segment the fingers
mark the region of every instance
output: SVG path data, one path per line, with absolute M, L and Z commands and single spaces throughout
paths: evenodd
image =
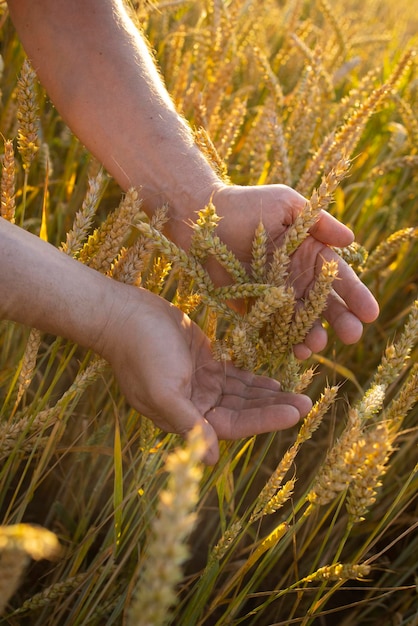
M 317 250 L 309 240 L 301 245 L 296 268 L 298 272 L 297 276 L 299 292 L 299 297 L 303 297 L 311 287 L 311 276 L 318 275 L 324 262 L 335 261 L 338 265 L 338 273 L 333 285 L 333 289 L 328 299 L 327 306 L 323 316 L 330 324 L 340 339 L 347 344 L 355 343 L 361 338 L 363 330 L 363 323 L 373 322 L 379 314 L 379 305 L 369 290 L 362 282 L 350 266 L 333 250 L 329 247 L 316 243 Z M 294 347 L 294 354 L 299 359 L 308 359 L 312 352 L 319 352 L 325 348 L 327 340 L 327 334 L 320 324 L 319 319 L 306 337 L 303 343 Z M 316 265 L 311 274 L 307 272 L 305 281 L 301 280 L 305 277 L 298 268 L 309 266 L 309 258 L 316 257 Z
M 236 368 L 228 362 L 226 372 L 226 377 L 223 387 L 223 393 L 218 402 L 217 406 L 206 412 L 205 417 L 214 429 L 219 439 L 234 440 L 263 433 L 276 431 L 294 426 L 300 419 L 308 413 L 312 406 L 310 398 L 304 395 L 282 392 L 279 383 L 267 377 L 256 375 Z
M 332 293 L 329 297 L 327 309 L 324 313 L 324 317 L 329 322 L 337 336 L 347 345 L 356 343 L 361 338 L 363 331 L 363 325 L 358 316 L 348 309 L 346 305 L 336 293 Z
M 231 361 L 227 361 L 225 369 L 225 373 L 232 389 L 232 385 L 236 385 L 236 391 L 239 396 L 238 389 L 242 389 L 243 393 L 250 389 L 256 389 L 270 391 L 276 393 L 281 389 L 280 382 L 272 378 L 261 375 L 257 375 L 251 372 L 237 368 Z
M 327 332 L 318 319 L 305 338 L 304 342 L 293 346 L 293 350 L 294 354 L 297 359 L 304 360 L 310 357 L 312 353 L 317 353 L 323 350 L 327 343 Z
M 168 393 L 160 396 L 158 406 L 154 405 L 152 409 L 143 411 L 149 417 L 164 431 L 176 433 L 185 438 L 195 426 L 200 425 L 207 445 L 207 450 L 203 460 L 208 465 L 214 465 L 219 457 L 218 439 L 233 440 L 292 427 L 304 416 L 308 413 L 312 406 L 312 402 L 307 396 L 280 391 L 280 384 L 275 380 L 238 369 L 228 363 L 226 367 L 225 378 L 220 395 L 216 394 L 212 399 L 217 405 L 207 410 L 198 406 L 181 392 L 173 389 Z
M 205 417 L 212 426 L 220 439 L 232 440 L 274 431 L 290 428 L 299 422 L 300 418 L 308 413 L 312 405 L 310 399 L 306 396 L 294 394 L 281 394 L 274 400 L 259 402 L 258 407 L 250 406 L 246 403 L 242 404 L 242 398 L 238 398 L 239 407 L 234 403 L 234 399 L 230 397 L 223 398 L 221 404 L 207 412 Z
M 310 230 L 310 234 L 316 239 L 321 242 L 328 245 L 339 247 L 349 246 L 354 240 L 354 235 L 352 231 L 329 213 L 322 211 L 318 220 Z
M 339 267 L 338 275 L 334 283 L 334 288 L 329 295 L 326 309 L 323 315 L 333 329 L 339 339 L 347 345 L 356 343 L 361 338 L 363 331 L 363 323 L 373 322 L 379 314 L 379 307 L 374 297 L 368 289 L 360 280 L 352 269 L 332 251 L 328 249 L 324 253 L 325 260 L 337 260 Z M 327 340 L 327 332 L 318 322 L 307 335 L 303 344 L 294 346 L 294 354 L 299 359 L 308 359 L 312 352 L 319 352 L 325 348 Z
M 307 410 L 311 409 L 311 404 L 309 398 L 306 400 L 307 396 L 301 396 L 298 394 L 287 392 L 281 392 L 274 395 L 255 398 L 244 398 L 241 396 L 237 396 L 230 394 L 225 394 L 220 401 L 216 408 L 219 406 L 225 408 L 229 408 L 234 410 L 261 409 L 266 407 L 283 405 L 294 406 L 299 413 L 299 417 L 306 414 Z

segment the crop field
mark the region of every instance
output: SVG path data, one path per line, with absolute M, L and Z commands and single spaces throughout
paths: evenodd
M 314 407 L 298 427 L 221 445 L 220 461 L 212 468 L 201 464 L 203 442 L 198 431 L 186 441 L 162 431 L 128 405 L 104 359 L 64 339 L 0 319 L 0 626 L 238 626 L 418 626 L 418 362 L 418 11 L 409 0 L 348 0 L 342 4 L 324 0 L 140 0 L 131 3 L 132 16 L 149 40 L 169 93 L 195 133 L 196 142 L 223 179 L 241 185 L 285 183 L 307 197 L 306 208 L 271 262 L 266 262 L 266 233 L 261 225 L 254 235 L 252 275 L 243 275 L 239 261 L 216 238 L 216 203 L 200 209 L 189 254 L 163 236 L 164 207 L 149 221 L 133 191 L 125 194 L 64 124 L 36 77 L 9 18 L 6 3 L 0 3 L 0 95 L 1 215 L 117 281 L 140 285 L 165 298 L 187 313 L 207 333 L 218 359 L 231 359 L 240 367 L 278 378 L 284 389 L 309 394 Z M 288 263 L 321 209 L 327 210 L 355 231 L 356 243 L 339 251 L 378 299 L 381 312 L 356 345 L 343 345 L 330 329 L 327 348 L 303 362 L 293 357 L 292 346 L 301 341 L 323 308 L 337 271 L 327 263 L 302 311 L 296 311 L 293 289 L 285 280 Z M 215 288 L 203 266 L 208 253 L 222 260 L 233 280 L 230 287 Z M 244 316 L 229 308 L 228 301 L 241 296 L 252 302 Z

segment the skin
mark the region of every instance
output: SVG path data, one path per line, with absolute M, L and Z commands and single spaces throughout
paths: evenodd
M 251 187 L 227 186 L 218 178 L 193 141 L 193 136 L 185 121 L 177 113 L 152 60 L 147 45 L 118 0 L 8 0 L 11 16 L 31 62 L 54 104 L 72 130 L 123 188 L 140 187 L 145 209 L 150 216 L 163 202 L 169 205 L 168 237 L 187 250 L 191 238 L 190 220 L 212 199 L 221 218 L 217 233 L 244 263 L 249 263 L 253 234 L 261 218 L 268 231 L 271 254 L 306 202 L 294 189 L 281 185 Z M 186 434 L 197 422 L 203 423 L 209 446 L 207 462 L 216 462 L 218 437 L 232 439 L 291 426 L 307 413 L 311 405 L 308 397 L 281 393 L 278 382 L 240 371 L 232 366 L 216 363 L 212 358 L 207 340 L 190 320 L 165 301 L 142 290 L 118 284 L 64 256 L 45 243 L 9 224 L 0 223 L 0 260 L 3 269 L 0 281 L 0 316 L 72 339 L 95 350 L 109 361 L 128 401 L 166 430 Z M 352 231 L 328 214 L 323 212 L 306 240 L 292 256 L 289 279 L 301 301 L 308 292 L 325 259 L 337 259 L 340 275 L 324 316 L 344 343 L 353 343 L 361 338 L 363 323 L 372 322 L 378 315 L 378 305 L 370 292 L 329 246 L 345 246 L 353 241 Z M 327 335 L 319 319 L 303 344 L 294 348 L 299 359 L 325 348 Z M 229 281 L 221 267 L 213 261 L 207 268 L 218 285 Z

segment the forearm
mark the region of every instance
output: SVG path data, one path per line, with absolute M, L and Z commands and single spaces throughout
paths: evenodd
M 124 189 L 133 186 L 141 186 L 145 207 L 150 213 L 163 203 L 169 202 L 173 216 L 179 219 L 187 219 L 206 202 L 219 180 L 195 144 L 189 127 L 177 113 L 156 69 L 142 36 L 127 15 L 120 0 L 9 0 L 11 15 L 27 53 L 41 81 L 55 105 L 72 130 L 95 156 L 99 159 Z
M 0 218 L 0 319 L 8 319 L 56 335 L 63 336 L 79 344 L 100 352 L 101 338 L 118 298 L 115 290 L 123 286 L 78 262 L 37 237 L 16 226 Z

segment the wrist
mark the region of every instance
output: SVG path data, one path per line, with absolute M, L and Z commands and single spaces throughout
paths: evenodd
M 191 239 L 193 231 L 190 224 L 198 219 L 198 212 L 206 206 L 212 201 L 215 203 L 215 198 L 220 191 L 228 186 L 222 181 L 212 172 L 213 176 L 204 177 L 200 175 L 191 176 L 184 185 L 179 184 L 174 193 L 170 193 L 167 204 L 168 208 L 168 220 L 164 230 L 165 234 L 175 243 L 186 251 L 189 249 Z

